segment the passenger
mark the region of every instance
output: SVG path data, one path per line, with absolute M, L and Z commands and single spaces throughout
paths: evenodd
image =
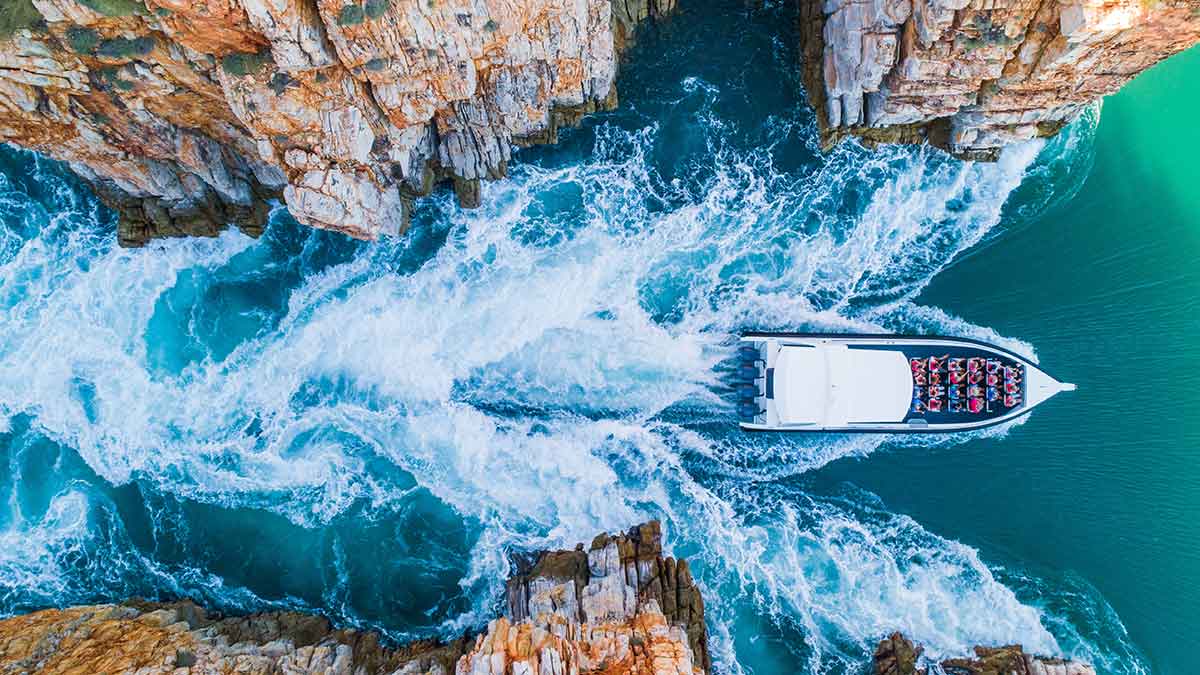
M 986 367 L 988 373 L 998 373 L 1000 368 L 1000 362 L 995 360 L 990 360 L 990 358 L 987 362 L 987 369 Z
M 941 373 L 937 371 L 933 371 L 929 373 L 929 380 L 930 384 L 940 384 L 942 380 Z
M 952 372 L 959 372 L 965 370 L 965 359 L 961 357 L 957 357 L 949 359 L 949 370 Z
M 910 361 L 910 367 L 914 373 L 923 371 L 925 368 L 925 360 L 918 358 L 911 358 Z
M 918 399 L 924 399 L 926 396 L 926 392 L 925 388 L 921 386 L 916 386 L 918 387 L 914 387 L 914 391 L 913 396 Z
M 1000 397 L 1000 393 L 998 388 L 994 386 L 989 386 L 986 390 L 986 395 L 987 401 L 992 402 L 997 401 Z
M 989 373 L 987 376 L 987 385 L 991 387 L 997 387 L 1000 383 L 1000 379 L 998 375 L 994 373 Z
M 931 412 L 936 412 L 940 411 L 942 407 L 942 403 L 941 399 L 937 398 L 931 398 L 927 404 L 927 409 Z
M 930 399 L 940 398 L 944 396 L 945 392 L 944 388 L 940 385 L 931 385 L 928 390 Z
M 982 397 L 984 394 L 984 390 L 982 386 L 978 385 L 971 385 L 968 389 L 968 397 Z
M 963 384 L 967 381 L 967 376 L 965 372 L 961 370 L 955 370 L 952 368 L 949 373 L 949 382 L 952 384 Z
M 948 391 L 949 397 L 951 400 L 963 398 L 964 388 L 960 385 L 958 386 L 949 386 Z
M 1005 384 L 1005 391 L 1010 394 L 1015 394 L 1019 393 L 1020 389 L 1019 384 L 1015 382 L 1010 381 Z
M 961 400 L 951 400 L 949 407 L 949 411 L 957 413 L 964 411 L 964 406 Z
M 968 371 L 972 373 L 979 371 L 983 366 L 983 359 L 977 357 L 973 357 L 968 360 Z
M 969 384 L 979 384 L 983 381 L 985 376 L 982 371 L 976 371 L 969 374 Z
M 977 414 L 984 410 L 984 401 L 980 398 L 971 398 L 968 403 L 968 409 L 970 413 Z
M 933 372 L 940 371 L 943 364 L 941 360 L 936 357 L 928 357 L 928 366 L 930 371 Z
M 1011 394 L 1006 394 L 1004 397 L 1004 405 L 1009 408 L 1015 407 L 1020 404 L 1020 398 Z
M 924 385 L 927 383 L 927 379 L 925 373 L 919 372 L 915 373 L 913 377 L 915 384 L 920 385 Z
M 926 407 L 923 401 L 919 400 L 914 400 L 912 406 L 912 412 L 916 414 L 924 414 Z
M 1016 368 L 1008 365 L 1005 369 L 1005 380 L 1018 380 L 1020 376 L 1020 371 Z

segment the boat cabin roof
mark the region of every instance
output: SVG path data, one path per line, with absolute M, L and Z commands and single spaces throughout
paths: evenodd
M 780 418 L 784 424 L 814 424 L 824 426 L 843 426 L 850 424 L 902 422 L 907 415 L 911 404 L 913 381 L 907 356 L 900 350 L 853 349 L 837 344 L 784 345 L 775 362 L 775 381 L 784 385 L 774 392 Z

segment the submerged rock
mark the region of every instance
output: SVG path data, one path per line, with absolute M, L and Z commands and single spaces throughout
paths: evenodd
M 26 8 L 0 27 L 0 140 L 34 149 L 64 161 L 96 187 L 100 198 L 120 214 L 120 243 L 135 246 L 157 236 L 210 235 L 232 223 L 254 235 L 265 223 L 268 200 L 282 198 L 301 223 L 369 239 L 405 229 L 412 198 L 429 193 L 436 181 L 451 181 L 464 206 L 479 205 L 479 180 L 503 176 L 514 146 L 555 141 L 558 127 L 576 122 L 582 114 L 614 106 L 617 60 L 639 21 L 671 12 L 674 0 L 550 0 L 531 2 L 405 0 L 11 0 Z
M 975 658 L 955 658 L 944 660 L 940 663 L 942 670 L 949 675 L 1097 675 L 1092 665 L 1057 658 L 1026 655 L 1019 644 L 999 647 L 975 647 Z M 877 647 L 874 656 L 874 675 L 927 675 L 929 669 L 916 665 L 923 650 L 898 632 L 882 640 Z
M 1055 133 L 1087 106 L 1119 88 L 1142 71 L 1200 41 L 1200 0 L 800 0 L 806 92 L 817 113 L 824 142 L 829 145 L 850 134 L 870 143 L 930 143 L 969 158 L 993 159 L 1004 145 Z
M 660 525 L 654 521 L 617 537 L 599 536 L 588 550 L 544 552 L 508 583 L 508 614 L 489 623 L 484 633 L 446 643 L 423 641 L 397 648 L 384 647 L 374 633 L 334 629 L 325 618 L 294 612 L 274 612 L 227 618 L 211 614 L 189 601 L 170 603 L 133 602 L 41 611 L 0 621 L 0 672 L 75 673 L 320 673 L 330 675 L 563 675 L 586 673 L 613 675 L 702 675 L 710 668 L 702 600 L 684 561 L 662 557 Z

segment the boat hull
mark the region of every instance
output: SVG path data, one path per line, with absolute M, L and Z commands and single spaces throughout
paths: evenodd
M 951 433 L 982 429 L 1014 421 L 1057 393 L 1074 389 L 1074 385 L 1059 383 L 1025 357 L 998 346 L 968 338 L 921 335 L 829 334 L 757 331 L 744 333 L 740 339 L 739 391 L 756 394 L 740 404 L 741 429 L 754 432 L 843 433 Z M 925 376 L 936 382 L 951 375 L 945 370 L 918 373 L 916 364 L 933 357 L 936 366 L 944 356 L 960 365 L 970 363 L 1011 373 L 1013 379 L 999 385 L 1007 388 L 1014 400 L 989 397 L 971 401 L 953 394 L 969 391 L 983 393 L 984 387 L 928 387 L 931 393 L 952 389 L 950 399 L 939 398 L 937 411 L 918 403 L 918 392 L 925 393 Z M 965 371 L 952 373 L 956 377 L 965 378 Z

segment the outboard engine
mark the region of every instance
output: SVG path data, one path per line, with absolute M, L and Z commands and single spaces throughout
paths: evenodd
M 739 348 L 738 352 L 740 360 L 752 363 L 761 360 L 762 356 L 759 349 L 748 345 L 744 345 Z
M 754 401 L 752 400 L 762 394 L 757 386 L 749 384 L 740 384 L 736 387 L 736 391 L 739 398 L 744 401 Z
M 739 416 L 743 422 L 753 422 L 755 416 L 763 413 L 764 411 L 760 409 L 758 405 L 753 403 L 745 402 L 739 405 L 738 410 Z
M 736 374 L 738 379 L 741 380 L 752 382 L 760 376 L 760 372 L 758 367 L 746 363 L 742 363 L 737 370 Z

